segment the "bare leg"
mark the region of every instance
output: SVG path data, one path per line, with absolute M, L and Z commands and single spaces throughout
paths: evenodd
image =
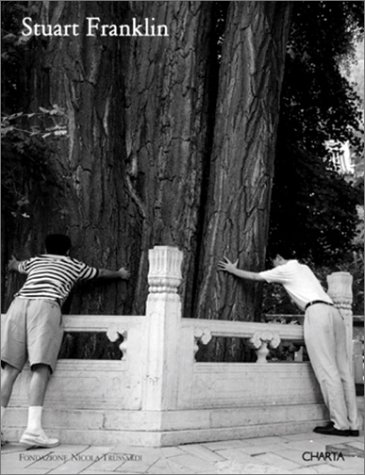
M 1 387 L 1 407 L 7 407 L 10 399 L 15 381 L 20 372 L 18 369 L 8 364 L 3 368 L 1 382 L 2 382 Z
M 6 363 L 3 369 L 2 373 L 1 382 L 2 382 L 1 387 L 1 424 L 3 424 L 3 420 L 5 413 L 6 408 L 8 405 L 12 392 L 15 381 L 20 372 L 18 369 Z M 1 446 L 5 445 L 6 441 L 3 436 L 3 434 L 1 431 Z

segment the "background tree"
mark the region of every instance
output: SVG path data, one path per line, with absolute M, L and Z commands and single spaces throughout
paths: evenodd
M 344 63 L 351 61 L 357 38 L 363 33 L 363 4 L 359 2 L 296 2 L 293 11 L 293 17 L 287 52 L 275 164 L 275 170 L 270 227 L 270 244 L 279 242 L 285 245 L 289 254 L 311 259 L 312 263 L 333 265 L 341 259 L 345 252 L 351 250 L 357 220 L 356 205 L 360 197 L 355 189 L 337 170 L 326 148 L 326 141 L 351 142 L 354 155 L 361 154 L 363 124 L 361 117 L 359 98 L 342 71 Z
M 269 248 L 280 242 L 287 248 L 289 256 L 299 257 L 311 265 L 322 282 L 326 286 L 326 275 L 336 270 L 348 270 L 354 277 L 354 313 L 363 313 L 363 253 L 359 251 L 359 240 L 354 239 L 360 224 L 358 218 L 357 205 L 363 205 L 363 173 L 360 168 L 363 161 L 363 101 L 361 104 L 361 77 L 363 83 L 363 53 L 359 54 L 361 37 L 363 42 L 363 4 L 359 2 L 294 2 L 283 87 L 275 164 L 275 171 L 270 222 Z M 350 143 L 352 158 L 357 170 L 356 175 L 350 178 L 339 172 L 325 145 L 328 140 Z M 280 286 L 264 287 L 264 300 L 263 311 L 273 313 L 297 313 L 298 309 L 291 303 Z M 360 59 L 360 65 L 353 67 L 354 59 Z M 360 69 L 362 74 L 352 74 Z

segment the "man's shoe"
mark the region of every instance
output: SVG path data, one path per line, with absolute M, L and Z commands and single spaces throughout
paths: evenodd
M 358 437 L 359 435 L 359 430 L 355 430 L 351 429 L 349 431 L 349 436 Z
M 331 421 L 324 426 L 318 426 L 313 429 L 313 432 L 318 433 L 323 433 L 322 431 L 326 429 L 329 429 L 333 427 L 335 422 Z
M 319 427 L 315 427 L 314 432 L 325 435 L 350 436 L 350 430 L 340 430 L 335 428 L 333 424 L 334 423 L 331 423 L 327 425 L 322 427 L 318 426 Z
M 57 446 L 61 443 L 57 438 L 50 438 L 45 435 L 34 434 L 25 432 L 20 439 L 20 444 L 24 445 L 28 448 L 52 448 Z

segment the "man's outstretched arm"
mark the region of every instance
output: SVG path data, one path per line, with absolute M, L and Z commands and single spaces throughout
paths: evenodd
M 234 275 L 237 277 L 248 280 L 261 281 L 265 281 L 265 280 L 259 273 L 243 270 L 237 268 L 238 260 L 238 259 L 233 263 L 226 257 L 225 256 L 223 261 L 222 259 L 218 264 L 218 269 L 221 270 L 225 271 Z
M 27 273 L 19 269 L 19 265 L 21 261 L 17 260 L 13 254 L 8 262 L 8 268 L 7 266 L 8 271 L 16 271 L 23 274 L 25 274 Z
M 98 278 L 116 279 L 120 279 L 127 280 L 130 278 L 130 272 L 122 266 L 119 270 L 115 271 L 110 270 L 106 269 L 98 269 Z

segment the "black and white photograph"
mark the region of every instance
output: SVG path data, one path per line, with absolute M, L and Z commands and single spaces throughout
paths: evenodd
M 364 1 L 78 1 L 4 1 L 1 5 L 1 474 L 364 474 Z

